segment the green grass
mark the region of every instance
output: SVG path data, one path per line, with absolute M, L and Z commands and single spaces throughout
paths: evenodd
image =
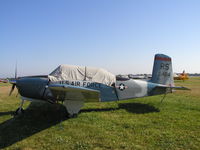
M 196 149 L 196 150 L 200 149 L 200 78 L 192 78 L 185 82 L 177 81 L 177 85 L 186 86 L 192 89 L 191 91 L 177 91 L 172 94 L 168 94 L 162 103 L 160 103 L 163 95 L 116 102 L 106 103 L 88 103 L 86 104 L 77 118 L 68 119 L 64 117 L 65 111 L 63 105 L 53 105 L 45 103 L 32 103 L 26 102 L 25 105 L 26 110 L 24 115 L 13 118 L 12 113 L 19 105 L 19 97 L 16 97 L 16 91 L 8 98 L 8 94 L 11 87 L 6 84 L 0 85 L 0 149 L 18 149 L 22 150 L 43 149 L 75 149 L 79 150 L 92 149 L 100 150 L 109 149 L 168 149 Z
M 6 83 L 4 83 L 0 82 L 0 87 L 5 86 L 10 86 L 10 84 Z

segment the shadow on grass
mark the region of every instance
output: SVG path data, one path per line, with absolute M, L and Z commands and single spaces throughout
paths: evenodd
M 150 113 L 155 112 L 159 112 L 161 111 L 157 108 L 155 108 L 155 107 L 148 104 L 134 103 L 120 103 L 119 105 L 118 103 L 118 108 L 105 108 L 97 109 L 99 108 L 95 109 L 84 109 L 79 112 L 94 112 L 92 111 L 101 112 L 110 111 L 122 109 L 126 109 L 126 111 L 133 113 L 139 114 Z
M 134 103 L 120 103 L 119 106 L 119 108 L 124 109 L 125 109 L 129 112 L 139 114 L 150 113 L 155 112 L 159 112 L 161 111 L 157 108 L 155 108 L 155 107 L 148 104 Z
M 67 120 L 66 113 L 67 113 L 65 108 L 62 104 L 53 105 L 46 103 L 31 103 L 27 109 L 26 109 L 24 114 L 10 119 L 0 124 L 0 149 L 5 148 L 32 135 L 59 123 L 62 121 Z M 117 110 L 121 109 L 125 109 L 129 112 L 139 114 L 155 112 L 159 112 L 159 109 L 147 104 L 133 103 L 120 103 L 118 108 L 114 108 L 92 109 L 84 109 L 80 111 L 83 112 L 90 112 L 95 111 L 100 112 Z M 8 115 L 14 113 L 11 111 L 9 112 L 0 112 L 0 115 Z
M 32 135 L 41 131 L 57 124 L 67 119 L 66 116 L 66 110 L 63 105 L 59 105 L 43 104 L 31 103 L 29 107 L 26 109 L 24 114 L 10 119 L 0 124 L 0 149 L 5 148 Z M 11 112 L 5 112 L 0 114 L 4 115 L 7 114 L 11 114 Z
M 10 111 L 8 112 L 0 112 L 0 117 L 6 115 L 10 115 L 14 114 L 14 111 Z
M 94 109 L 84 109 L 80 110 L 80 113 L 89 112 L 95 112 L 93 111 L 98 112 L 102 112 L 111 111 L 118 110 L 121 108 L 98 108 Z

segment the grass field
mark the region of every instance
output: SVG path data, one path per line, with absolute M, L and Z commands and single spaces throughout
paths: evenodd
M 9 84 L 0 84 L 0 149 L 34 150 L 37 149 L 75 149 L 80 150 L 93 149 L 97 150 L 112 149 L 149 149 L 172 149 L 183 150 L 193 149 L 200 150 L 200 78 L 192 78 L 184 82 L 178 80 L 175 84 L 191 88 L 191 91 L 177 91 L 172 94 L 168 94 L 163 103 L 160 103 L 163 95 L 135 99 L 117 102 L 105 103 L 88 103 L 86 104 L 77 118 L 68 119 L 64 116 L 65 110 L 62 105 L 53 105 L 45 103 L 32 103 L 26 102 L 24 106 L 26 109 L 25 114 L 14 118 L 12 115 L 14 110 L 19 107 L 20 100 L 19 96 L 16 98 L 16 91 L 8 98 L 8 94 L 11 87 Z

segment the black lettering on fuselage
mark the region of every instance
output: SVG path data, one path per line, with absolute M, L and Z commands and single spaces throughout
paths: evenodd
M 95 83 L 95 87 L 97 88 L 101 88 L 101 84 L 99 83 Z
M 76 83 L 76 86 L 80 86 L 80 82 L 78 80 Z
M 87 87 L 90 87 L 90 82 L 87 82 Z
M 82 87 L 93 88 L 99 88 L 97 89 L 101 88 L 101 84 L 100 83 L 92 82 L 88 82 L 82 81 L 84 82 L 76 81 L 71 81 L 65 80 L 67 81 L 58 81 L 57 83 L 61 84 L 65 84 L 69 85 Z
M 90 83 L 90 87 L 93 88 L 95 87 L 95 83 Z
M 101 86 L 101 84 L 99 83 L 93 83 L 95 82 L 92 83 L 88 82 L 86 87 L 93 88 L 100 88 Z

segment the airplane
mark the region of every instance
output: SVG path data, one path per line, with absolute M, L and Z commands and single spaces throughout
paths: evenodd
M 5 83 L 9 82 L 8 81 L 7 79 L 0 79 L 0 82 Z
M 130 74 L 127 76 L 131 79 L 147 79 L 151 78 L 151 75 L 144 74 L 140 74 L 132 75 L 134 74 Z
M 174 75 L 174 80 L 183 80 L 184 81 L 189 79 L 189 77 L 187 73 L 186 74 L 184 69 L 182 73 L 178 75 Z
M 16 86 L 21 97 L 21 103 L 20 107 L 15 111 L 16 115 L 20 114 L 24 112 L 23 108 L 23 104 L 25 100 L 34 101 L 44 101 L 55 104 L 57 102 L 61 101 L 65 107 L 68 113 L 68 117 L 76 117 L 78 113 L 83 106 L 85 102 L 107 102 L 123 100 L 155 95 L 171 93 L 173 89 L 186 90 L 190 89 L 183 87 L 176 87 L 174 83 L 171 57 L 163 54 L 156 54 L 154 59 L 154 63 L 152 76 L 151 80 L 147 81 L 140 80 L 136 80 L 125 78 L 116 78 L 116 76 L 109 72 L 103 69 L 98 68 L 77 66 L 67 65 L 61 65 L 48 75 L 37 76 L 17 77 L 16 72 L 15 73 L 15 80 L 10 81 L 12 87 L 9 95 L 11 95 Z

